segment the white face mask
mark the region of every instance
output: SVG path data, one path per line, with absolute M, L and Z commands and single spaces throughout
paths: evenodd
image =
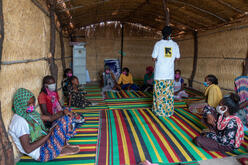
M 227 107 L 223 106 L 217 106 L 216 109 L 218 113 L 222 115 L 227 111 Z M 226 110 L 221 110 L 224 108 Z
M 48 85 L 48 89 L 51 91 L 55 91 L 56 89 L 56 83 L 52 84 L 50 84 Z

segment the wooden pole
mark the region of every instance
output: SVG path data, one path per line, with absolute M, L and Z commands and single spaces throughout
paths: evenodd
M 247 55 L 245 61 L 244 62 L 243 71 L 242 75 L 245 76 L 247 76 L 248 72 L 248 52 L 247 50 Z
M 1 101 L 0 103 L 0 136 L 1 134 L 0 139 L 0 164 L 7 165 L 13 165 L 14 163 L 14 157 L 12 145 L 10 141 L 6 130 L 4 124 L 2 116 L 1 107 Z
M 63 36 L 62 29 L 61 30 L 59 33 L 60 37 L 61 52 L 61 58 L 63 71 L 64 70 L 66 69 L 65 54 L 65 49 Z
M 193 87 L 193 82 L 196 72 L 197 67 L 198 53 L 198 32 L 196 31 L 193 32 L 194 38 L 194 52 L 193 67 L 191 77 L 189 80 L 189 87 Z
M 58 68 L 56 64 L 55 63 L 55 58 L 54 60 L 55 54 L 55 49 L 56 33 L 55 16 L 55 0 L 50 0 L 50 11 L 49 9 L 50 13 L 50 55 L 48 61 L 51 75 L 53 76 L 56 82 L 57 82 L 58 76 Z
M 121 26 L 121 71 L 123 68 L 123 51 L 124 37 L 124 23 L 122 23 Z
M 4 34 L 4 24 L 3 11 L 2 0 L 0 0 L 0 69 L 1 71 L 1 66 L 2 56 L 3 48 Z
M 32 4 L 34 4 L 45 14 L 49 17 L 50 17 L 50 15 L 48 11 L 40 4 L 41 3 L 36 0 L 32 0 L 30 1 L 34 3 Z
M 170 20 L 170 16 L 168 6 L 168 1 L 166 0 L 162 0 L 163 2 L 163 6 L 165 14 L 165 20 L 166 18 L 165 23 L 166 24 L 164 25 L 169 26 Z
M 55 37 L 56 33 L 55 22 L 55 0 L 50 0 L 50 30 L 51 28 L 50 37 L 50 52 L 51 54 L 53 59 L 54 59 L 55 51 L 55 43 L 56 37 L 55 39 L 56 35 Z

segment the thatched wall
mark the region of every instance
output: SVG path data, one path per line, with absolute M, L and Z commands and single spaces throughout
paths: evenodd
M 5 38 L 3 48 L 3 54 L 2 61 L 4 62 L 34 59 L 46 58 L 49 52 L 50 36 L 50 22 L 49 18 L 43 13 L 29 0 L 3 0 L 3 9 L 5 25 Z M 11 109 L 12 103 L 12 98 L 14 93 L 18 88 L 23 87 L 28 89 L 32 91 L 37 97 L 41 87 L 41 83 L 43 76 L 49 74 L 49 67 L 47 61 L 41 60 L 36 62 L 24 63 L 8 65 L 2 65 L 2 69 L 0 71 L 0 89 L 0 97 L 2 109 L 2 114 L 4 121 L 6 127 L 8 127 L 11 118 L 13 114 Z M 60 45 L 59 36 L 57 32 L 56 37 L 56 58 L 60 58 Z M 71 52 L 71 48 L 69 46 L 68 40 L 64 38 L 65 42 L 66 56 L 70 56 Z M 56 60 L 59 70 L 59 82 L 61 81 L 62 75 L 62 68 L 60 60 Z M 70 59 L 66 59 L 68 65 Z M 60 82 L 59 85 L 60 88 Z
M 195 80 L 198 81 L 193 83 L 193 87 L 200 90 L 203 90 L 203 85 L 197 82 L 203 82 L 206 75 L 211 74 L 216 75 L 219 80 L 219 86 L 225 89 L 233 90 L 234 88 L 233 82 L 236 77 L 241 75 L 242 73 L 244 59 L 246 58 L 248 51 L 248 29 L 247 25 L 237 25 L 232 27 L 224 28 L 217 29 L 213 31 L 201 32 L 199 33 L 198 42 L 198 62 Z M 182 58 L 178 66 L 183 72 L 183 76 L 189 79 L 192 71 L 192 67 L 194 48 L 193 46 L 194 42 L 192 36 L 188 36 L 183 40 L 178 42 L 181 48 Z M 223 90 L 224 93 L 230 92 L 227 90 Z
M 91 79 L 95 81 L 99 79 L 98 74 L 103 71 L 104 63 L 104 59 L 111 58 L 120 59 L 121 41 L 121 29 L 120 24 L 109 24 L 105 25 L 97 25 L 88 29 L 84 30 L 80 35 L 85 35 L 86 48 L 87 54 L 87 68 L 89 71 Z M 123 66 L 129 67 L 130 70 L 135 78 L 143 78 L 145 71 L 146 66 L 153 65 L 151 60 L 151 56 L 154 44 L 158 39 L 161 36 L 155 32 L 151 30 L 140 27 L 136 27 L 129 24 L 125 24 L 124 29 L 124 52 L 125 54 L 123 62 Z
M 219 85 L 223 88 L 233 90 L 233 79 L 242 74 L 242 69 L 243 61 L 247 54 L 248 50 L 248 45 L 247 41 L 248 37 L 248 28 L 239 28 L 240 25 L 235 25 L 235 27 L 229 27 L 217 29 L 213 31 L 199 32 L 198 35 L 198 64 L 193 86 L 195 88 L 203 91 L 203 85 L 198 83 L 203 83 L 205 75 L 214 74 L 219 78 Z M 90 73 L 91 79 L 96 80 L 98 79 L 97 74 L 103 70 L 103 61 L 107 58 L 120 58 L 120 54 L 118 52 L 121 48 L 121 29 L 119 24 L 113 25 L 109 24 L 105 26 L 103 25 L 93 26 L 83 31 L 81 35 L 85 35 L 85 39 L 87 51 L 87 67 Z M 127 54 L 124 57 L 124 66 L 129 67 L 135 78 L 143 78 L 146 66 L 153 65 L 151 61 L 151 55 L 155 42 L 160 39 L 160 35 L 151 30 L 134 27 L 127 24 L 124 31 L 124 52 Z M 190 78 L 193 66 L 194 46 L 193 33 L 185 36 L 185 38 L 176 40 L 179 45 L 181 53 L 181 60 L 176 64 L 176 69 L 181 69 L 183 77 Z M 223 90 L 224 94 L 229 91 Z

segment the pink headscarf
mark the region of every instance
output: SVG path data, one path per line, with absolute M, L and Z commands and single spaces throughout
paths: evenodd
M 47 93 L 50 98 L 51 98 L 52 104 L 52 110 L 53 114 L 55 114 L 59 112 L 59 111 L 63 111 L 63 110 L 57 98 L 57 93 L 53 91 L 50 91 L 50 90 L 46 88 Z

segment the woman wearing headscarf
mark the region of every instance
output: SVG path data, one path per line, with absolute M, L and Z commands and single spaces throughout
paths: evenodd
M 163 38 L 163 39 L 159 41 L 155 44 L 154 49 L 152 54 L 152 58 L 155 63 L 154 79 L 153 100 L 153 109 L 154 113 L 158 116 L 162 116 L 169 117 L 174 114 L 174 64 L 175 60 L 180 58 L 180 54 L 179 49 L 177 43 L 170 39 L 170 34 L 171 36 L 172 31 L 171 27 L 167 26 L 162 30 Z
M 65 155 L 74 154 L 79 152 L 79 146 L 68 145 L 68 141 L 75 133 L 75 129 L 72 125 L 73 119 L 71 113 L 67 110 L 65 110 L 63 116 L 56 114 L 52 116 L 40 115 L 35 109 L 35 98 L 33 93 L 26 89 L 21 88 L 16 91 L 14 96 L 13 105 L 13 109 L 14 115 L 11 121 L 9 128 L 9 132 L 13 139 L 16 145 L 20 152 L 29 156 L 38 161 L 44 162 L 55 159 L 58 155 Z M 54 121 L 51 129 L 49 130 L 45 128 L 43 121 Z
M 246 127 L 248 127 L 248 76 L 240 76 L 236 78 L 234 82 L 235 86 L 235 90 L 238 95 L 239 95 L 240 99 L 240 109 L 236 114 L 241 120 Z

